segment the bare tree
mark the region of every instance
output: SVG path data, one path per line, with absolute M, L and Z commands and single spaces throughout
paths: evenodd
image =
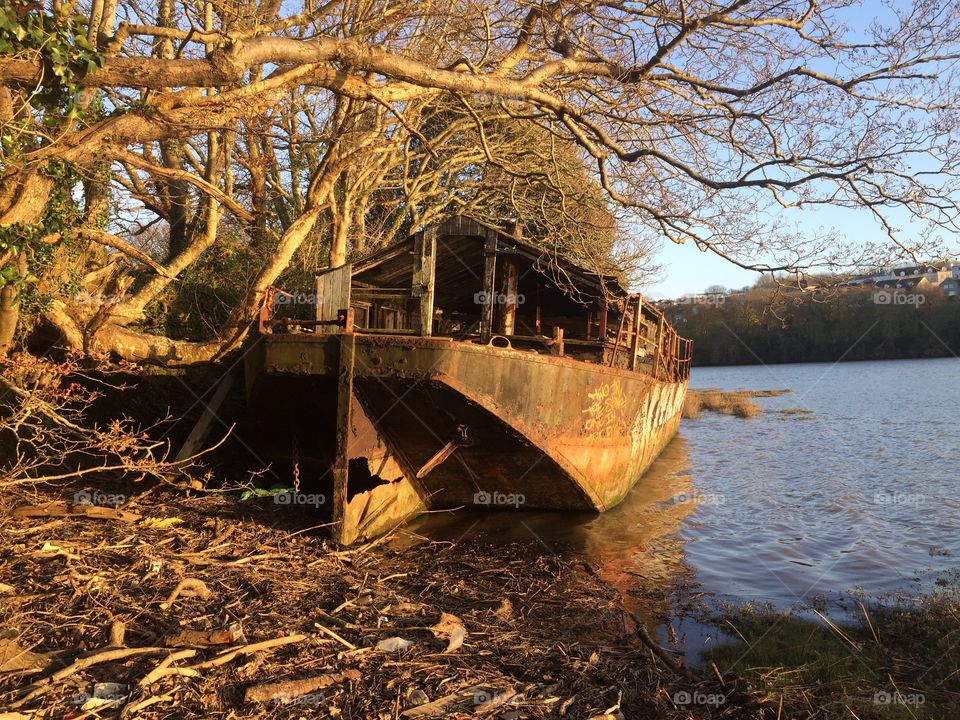
M 37 272 L 55 266 L 45 248 L 68 247 L 88 288 L 114 286 L 110 306 L 54 301 L 44 313 L 72 346 L 111 351 L 129 359 L 174 363 L 199 363 L 239 345 L 264 294 L 325 221 L 330 220 L 332 264 L 345 261 L 348 236 L 369 237 L 365 210 L 379 178 L 391 176 L 391 155 L 428 138 L 424 124 L 441 98 L 455 99 L 465 108 L 493 104 L 518 127 L 532 127 L 588 158 L 603 188 L 646 237 L 693 242 L 745 267 L 789 272 L 837 264 L 852 254 L 832 236 L 786 231 L 769 210 L 824 205 L 864 208 L 885 228 L 890 245 L 910 254 L 925 251 L 937 231 L 956 231 L 958 7 L 922 1 L 885 9 L 865 28 L 861 9 L 843 0 L 703 0 L 667 2 L 388 2 L 384 0 L 305 2 L 299 12 L 281 15 L 279 2 L 244 3 L 113 0 L 41 5 L 21 0 L 0 10 L 0 120 L 3 124 L 3 169 L 0 175 L 0 274 L 0 345 L 10 345 L 22 292 Z M 147 306 L 188 271 L 215 242 L 224 221 L 241 228 L 265 250 L 245 298 L 210 341 L 186 343 L 136 328 Z M 92 180 L 106 164 L 114 192 L 111 223 L 97 223 L 94 211 L 75 221 L 55 222 L 51 212 L 64 179 L 50 169 L 66 166 Z M 161 219 L 170 234 L 166 256 L 147 256 L 128 232 L 137 212 Z M 471 134 L 482 163 L 505 172 L 478 132 Z M 907 217 L 927 224 L 920 237 L 902 237 L 896 229 Z M 125 280 L 124 263 L 148 269 L 145 280 Z M 422 203 L 401 221 L 427 221 Z

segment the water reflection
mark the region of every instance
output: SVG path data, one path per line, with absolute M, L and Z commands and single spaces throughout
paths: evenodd
M 647 591 L 661 591 L 677 580 L 692 575 L 684 563 L 683 541 L 680 536 L 681 526 L 699 504 L 711 500 L 694 489 L 688 441 L 678 436 L 663 452 L 656 462 L 619 507 L 602 514 L 516 511 L 439 513 L 418 518 L 398 540 L 400 544 L 411 543 L 414 535 L 445 541 L 475 539 L 495 545 L 517 542 L 535 543 L 544 551 L 568 557 L 585 556 L 597 565 L 600 576 L 623 596 L 626 604 L 652 628 L 671 615 L 666 600 L 662 599 L 652 605 Z
M 431 539 L 455 540 L 465 536 L 491 543 L 526 542 L 548 551 L 571 556 L 581 553 L 600 566 L 600 575 L 621 593 L 627 603 L 652 629 L 672 614 L 665 600 L 647 591 L 693 580 L 712 601 L 768 603 L 782 610 L 810 605 L 842 618 L 845 595 L 860 589 L 871 598 L 899 591 L 930 590 L 937 579 L 960 570 L 960 475 L 955 410 L 960 399 L 960 362 L 952 359 L 730 368 L 697 368 L 692 377 L 693 386 L 762 389 L 793 388 L 789 395 L 757 399 L 765 413 L 749 420 L 707 414 L 682 426 L 680 433 L 620 506 L 601 515 L 533 512 L 454 513 L 424 517 L 411 528 Z M 702 646 L 704 629 L 686 621 L 687 649 Z

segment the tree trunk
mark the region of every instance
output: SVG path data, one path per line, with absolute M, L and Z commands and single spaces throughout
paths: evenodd
M 11 350 L 15 336 L 19 315 L 19 295 L 15 286 L 7 284 L 0 291 L 0 357 L 5 357 Z
M 189 194 L 187 183 L 182 180 L 170 179 L 165 181 L 168 199 L 168 212 L 167 219 L 169 227 L 169 253 L 167 261 L 171 261 L 185 251 L 188 245 L 188 235 L 187 231 Z M 164 141 L 160 143 L 162 159 L 165 167 L 182 170 L 182 165 L 179 155 L 179 141 Z
M 15 283 L 8 281 L 0 290 L 0 357 L 5 357 L 12 348 L 16 333 L 19 318 L 20 300 L 20 287 Z M 19 279 L 24 279 L 28 275 L 27 257 L 25 253 L 21 252 L 18 257 L 9 259 L 8 264 L 16 267 L 16 272 Z

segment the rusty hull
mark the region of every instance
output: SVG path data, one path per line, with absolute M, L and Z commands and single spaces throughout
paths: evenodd
M 426 509 L 474 507 L 498 493 L 523 498 L 522 508 L 604 510 L 617 505 L 678 430 L 687 381 L 667 383 L 641 373 L 559 357 L 444 338 L 347 334 L 333 335 L 266 335 L 248 361 L 248 391 L 260 413 L 282 397 L 286 410 L 270 414 L 272 430 L 282 436 L 299 430 L 299 457 L 310 456 L 334 469 L 333 516 L 342 543 L 373 538 Z

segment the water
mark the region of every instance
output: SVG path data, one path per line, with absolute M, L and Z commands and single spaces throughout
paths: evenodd
M 730 389 L 793 389 L 793 393 L 755 400 L 766 412 L 750 420 L 704 413 L 697 420 L 684 420 L 679 434 L 620 506 L 602 515 L 545 513 L 461 513 L 426 517 L 414 529 L 433 538 L 485 537 L 489 542 L 528 541 L 554 553 L 583 553 L 598 564 L 604 577 L 630 601 L 633 588 L 679 580 L 698 587 L 710 601 L 768 603 L 780 609 L 814 606 L 828 612 L 840 612 L 842 598 L 857 590 L 873 597 L 895 592 L 912 593 L 929 589 L 936 578 L 960 569 L 960 437 L 960 361 L 953 359 L 915 360 L 694 369 L 690 386 Z M 647 617 L 663 614 L 663 608 L 637 607 Z M 809 414 L 781 413 L 793 409 L 810 410 Z
M 764 601 L 781 608 L 858 590 L 873 595 L 924 588 L 940 574 L 959 568 L 960 553 L 960 451 L 956 410 L 960 403 L 960 361 L 954 359 L 918 360 L 699 369 L 692 377 L 693 387 L 750 388 L 793 388 L 793 394 L 757 399 L 767 412 L 750 420 L 708 415 L 684 424 L 682 433 L 688 444 L 693 482 L 708 501 L 713 493 L 721 497 L 712 505 L 701 504 L 687 520 L 680 534 L 685 541 L 686 560 L 705 589 L 722 597 Z M 774 412 L 791 408 L 810 409 L 812 419 Z

